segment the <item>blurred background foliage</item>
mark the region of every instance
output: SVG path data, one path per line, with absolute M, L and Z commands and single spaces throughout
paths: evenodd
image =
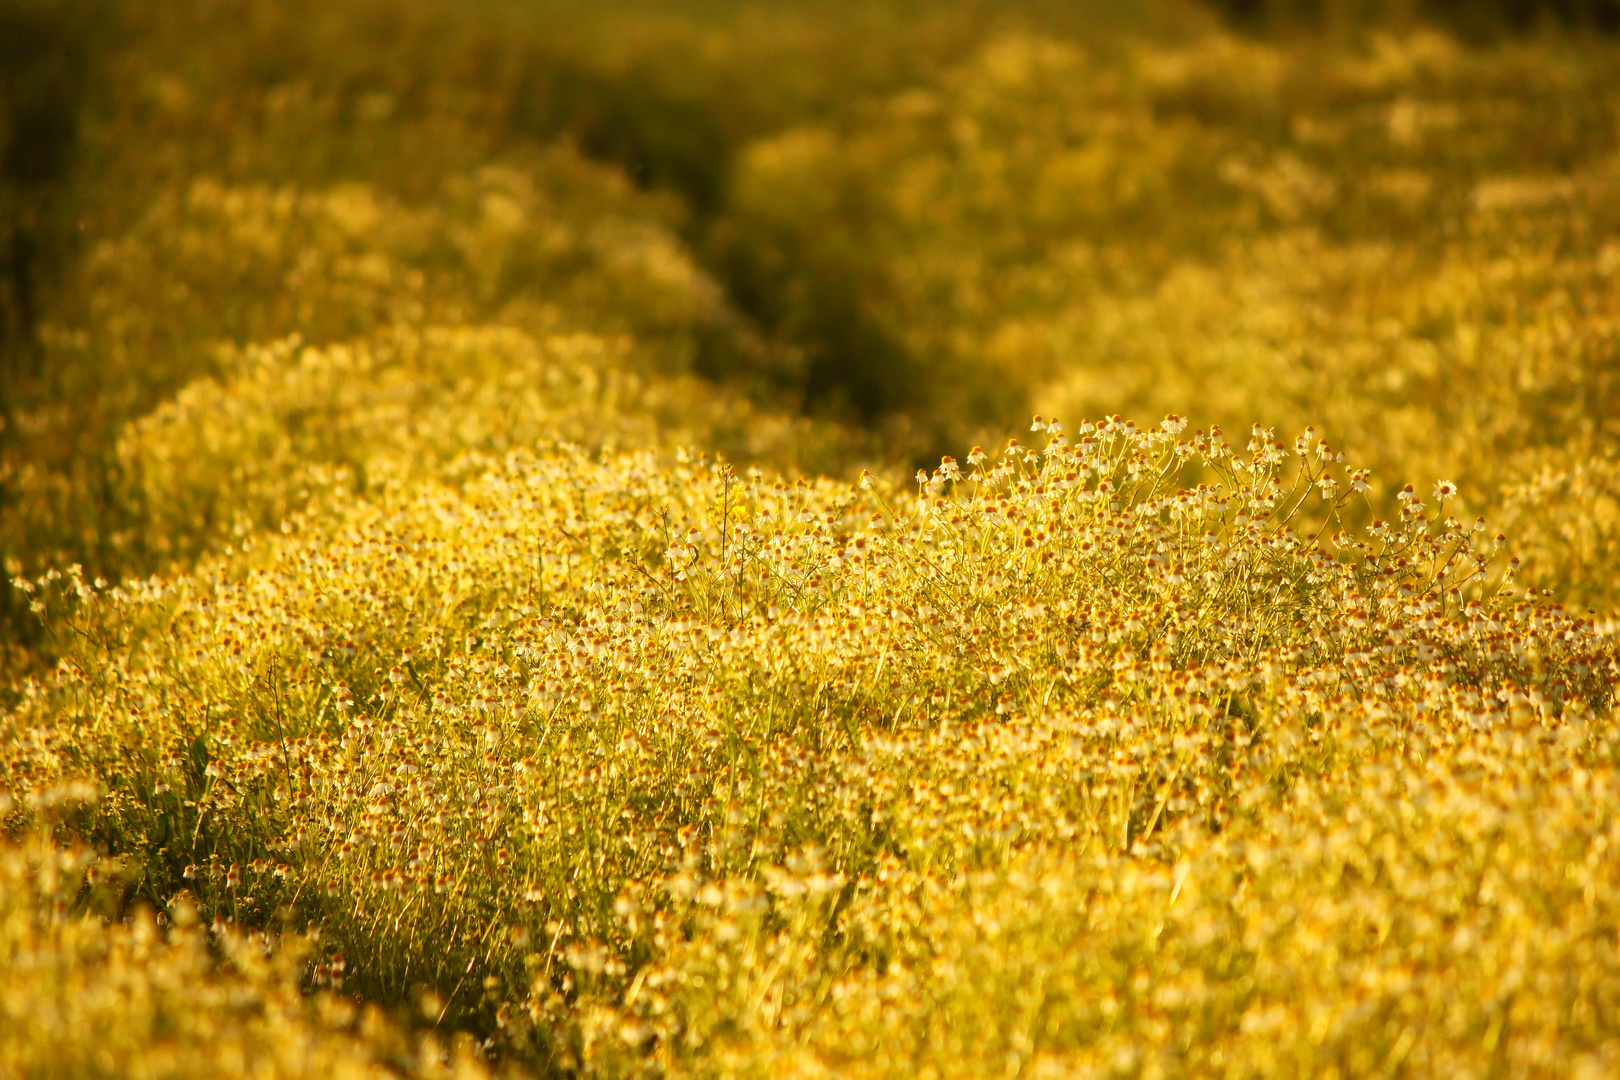
M 824 469 L 959 454 L 1037 408 L 1070 416 L 1193 412 L 1196 423 L 1317 425 L 1356 459 L 1376 466 L 1385 499 L 1406 480 L 1456 476 L 1468 509 L 1515 527 L 1535 580 L 1585 602 L 1609 602 L 1620 520 L 1615 333 L 1616 144 L 1620 131 L 1614 0 L 1223 0 L 1213 3 L 1048 0 L 741 3 L 730 0 L 346 0 L 342 2 L 2 0 L 0 15 L 0 553 L 11 573 L 75 561 L 107 577 L 152 570 L 192 549 L 130 471 L 128 427 L 196 380 L 225 377 L 241 348 L 289 337 L 317 346 L 407 327 L 501 324 L 542 336 L 586 331 L 629 342 L 613 362 L 642 373 L 709 379 L 760 404 L 853 427 L 800 463 Z M 7 640 L 26 644 L 32 622 L 0 579 Z

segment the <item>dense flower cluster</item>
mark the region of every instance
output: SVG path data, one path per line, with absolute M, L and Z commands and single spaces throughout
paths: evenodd
M 7 963 L 0 991 L 0 1069 L 13 1076 L 77 1076 L 297 1078 L 314 1075 L 370 1080 L 401 1075 L 469 1080 L 486 1074 L 465 1042 L 451 1053 L 431 1036 L 414 1041 L 404 1036 L 375 1007 L 362 1008 L 329 990 L 307 997 L 300 988 L 310 942 L 249 931 L 222 920 L 205 928 L 189 898 L 177 894 L 161 914 L 139 907 L 120 923 L 105 918 L 125 869 L 89 850 L 34 839 L 0 846 L 0 953 Z M 94 797 L 90 792 L 60 792 L 66 798 Z
M 168 71 L 163 26 L 213 9 L 172 4 L 141 15 L 152 55 L 127 61 L 129 129 L 174 134 L 173 159 L 130 151 L 127 216 L 88 245 L 82 291 L 40 328 L 50 374 L 16 400 L 0 455 L 5 602 L 36 634 L 0 683 L 0 1073 L 156 1076 L 735 1076 L 1608 1076 L 1620 1071 L 1620 741 L 1615 617 L 1555 600 L 1610 600 L 1620 506 L 1614 422 L 1614 93 L 1603 45 L 1469 50 L 1433 36 L 1273 48 L 1205 31 L 1083 46 L 1030 32 L 971 47 L 972 13 L 919 21 L 910 90 L 835 110 L 787 71 L 747 108 L 826 121 L 751 140 L 701 229 L 674 202 L 562 143 L 489 136 L 494 119 L 569 88 L 490 40 L 431 33 L 430 3 L 348 7 L 297 32 L 298 5 L 265 9 L 270 31 Z M 847 428 L 778 411 L 766 390 L 827 377 L 828 343 L 893 359 L 890 446 L 955 448 L 909 480 Z M 730 71 L 763 71 L 803 27 L 765 13 L 705 35 L 650 21 L 591 62 L 632 72 L 659 35 L 717 99 Z M 752 326 L 698 262 L 758 264 Z M 913 52 L 909 38 L 844 50 L 878 21 L 825 38 L 858 86 L 862 59 Z M 338 179 L 304 159 L 345 153 L 420 175 Z M 262 71 L 298 68 L 275 44 L 339 66 L 267 88 Z M 1004 439 L 1024 401 L 1046 414 Z M 199 102 L 187 79 L 239 95 Z
M 1173 416 L 1157 427 L 1036 421 L 1037 441 L 919 474 L 916 495 L 886 493 L 884 483 L 791 482 L 680 452 L 587 450 L 561 441 L 413 466 L 356 497 L 337 484 L 295 521 L 179 576 L 102 588 L 69 576 L 31 582 L 78 644 L 10 713 L 5 779 L 27 817 L 51 818 L 50 792 L 82 776 L 105 786 L 99 803 L 64 819 L 196 894 L 206 911 L 253 923 L 290 907 L 345 953 L 350 989 L 390 1001 L 430 987 L 456 1022 L 484 1028 L 505 1052 L 567 1069 L 777 1072 L 786 1067 L 893 1074 L 1074 1068 L 1288 1072 L 1311 1062 L 1482 1072 L 1496 1059 L 1546 1074 L 1613 1065 L 1613 951 L 1601 946 L 1617 887 L 1604 854 L 1615 826 L 1612 627 L 1535 602 L 1496 543 L 1448 514 L 1455 485 L 1402 492 L 1398 519 L 1342 528 L 1366 476 L 1310 433 L 1286 446 L 1258 427 L 1243 452 Z
M 761 346 L 673 234 L 667 206 L 634 191 L 622 176 L 559 147 L 522 167 L 491 167 L 447 178 L 431 203 L 413 206 L 370 185 L 351 183 L 318 190 L 193 180 L 178 192 L 164 190 L 127 230 L 97 245 L 84 260 L 81 310 L 66 310 L 42 331 L 53 383 L 42 399 L 16 414 L 0 452 L 5 511 L 0 517 L 0 554 L 29 571 L 80 561 L 109 576 L 152 570 L 209 542 L 220 529 L 262 516 L 248 504 L 187 510 L 191 518 L 177 522 L 164 502 L 169 466 L 140 460 L 141 431 L 203 417 L 189 445 L 171 446 L 198 486 L 216 489 L 215 501 L 245 495 L 243 479 L 203 474 L 206 462 L 226 453 L 237 467 L 279 474 L 292 456 L 337 452 L 308 446 L 309 438 L 341 439 L 413 416 L 462 416 L 451 401 L 427 408 L 432 394 L 498 394 L 534 374 L 488 331 L 491 325 L 556 341 L 584 334 L 604 339 L 593 365 L 608 383 L 656 374 L 677 379 L 721 355 L 757 359 Z M 299 343 L 336 350 L 283 377 L 279 388 L 251 387 L 262 351 L 297 350 Z M 430 327 L 477 327 L 472 344 L 431 351 L 432 374 L 397 356 Z M 306 416 L 334 409 L 362 409 L 369 419 L 309 424 Z M 510 401 L 511 412 L 544 390 L 531 384 Z M 303 440 L 265 429 L 320 431 Z M 484 420 L 497 433 L 505 427 L 493 414 Z
M 1613 603 L 1617 535 L 1615 340 L 1616 202 L 1612 45 L 1468 48 L 1432 34 L 1347 49 L 1305 44 L 1282 48 L 1209 35 L 1178 43 L 1074 42 L 1030 35 L 1000 39 L 933 85 L 897 96 L 852 129 L 799 128 L 752 145 L 737 178 L 736 230 L 759 244 L 855 279 L 863 313 L 916 357 L 919 407 L 960 441 L 1009 423 L 1013 406 L 1068 415 L 1120 412 L 1141 421 L 1198 403 L 1207 419 L 1234 426 L 1258 417 L 1287 431 L 1313 424 L 1372 469 L 1382 509 L 1409 475 L 1469 476 L 1472 510 L 1510 519 L 1535 579 L 1584 603 Z
M 387 478 L 428 470 L 469 452 L 498 454 L 546 439 L 566 439 L 594 447 L 653 445 L 661 439 L 693 439 L 740 454 L 807 469 L 837 461 L 846 450 L 838 430 L 759 409 L 736 395 L 717 394 L 701 380 L 648 376 L 630 338 L 558 333 L 538 339 L 508 326 L 416 329 L 401 327 L 357 341 L 315 349 L 293 339 L 225 354 L 229 375 L 191 384 L 162 406 L 127 427 L 116 448 L 126 501 L 141 508 L 141 541 L 150 557 L 168 560 L 196 554 L 223 539 L 277 526 L 307 503 L 313 493 L 337 483 L 361 492 Z

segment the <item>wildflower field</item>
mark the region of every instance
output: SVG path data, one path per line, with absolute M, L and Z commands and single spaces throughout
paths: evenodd
M 1531 27 L 1450 6 L 1232 5 L 1244 18 L 1181 3 L 514 2 L 178 0 L 164 4 L 0 4 L 0 228 L 10 256 L 0 309 L 0 1077 L 1606 1077 L 1620 1072 L 1620 74 L 1620 41 L 1597 31 L 1604 6 L 1562 5 Z

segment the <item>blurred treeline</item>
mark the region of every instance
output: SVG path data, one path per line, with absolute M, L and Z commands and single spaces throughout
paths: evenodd
M 893 461 L 961 451 L 1045 400 L 1133 412 L 1204 406 L 1223 422 L 1320 420 L 1387 471 L 1441 469 L 1546 444 L 1564 456 L 1482 474 L 1490 493 L 1508 483 L 1608 485 L 1620 472 L 1586 469 L 1610 445 L 1607 347 L 1585 338 L 1545 376 L 1501 375 L 1501 395 L 1463 416 L 1435 386 L 1468 375 L 1385 332 L 1392 322 L 1429 337 L 1454 324 L 1503 325 L 1568 284 L 1541 279 L 1502 311 L 1438 295 L 1420 313 L 1389 311 L 1391 270 L 1366 261 L 1371 241 L 1410 243 L 1399 272 L 1420 283 L 1507 252 L 1566 251 L 1608 274 L 1598 242 L 1612 215 L 1593 165 L 1613 154 L 1611 0 L 1223 0 L 1215 6 L 1171 0 L 807 0 L 758 6 L 729 0 L 283 0 L 0 0 L 0 557 L 0 603 L 15 636 L 30 626 L 4 581 L 15 568 L 76 561 L 107 576 L 151 569 L 185 552 L 179 537 L 153 534 L 130 453 L 118 451 L 127 422 L 232 361 L 229 348 L 296 335 L 309 342 L 348 340 L 386 326 L 497 322 L 530 330 L 625 334 L 644 368 L 717 380 L 772 406 L 860 424 Z M 1286 261 L 1340 275 L 1289 310 L 1355 312 L 1361 323 L 1294 330 L 1303 373 L 1334 349 L 1418 357 L 1410 373 L 1380 354 L 1352 378 L 1329 366 L 1279 399 L 1274 379 L 1221 395 L 1182 363 L 1192 352 L 1242 358 L 1272 331 L 1204 350 L 1228 312 L 1258 310 L 1242 295 L 1188 305 L 1161 288 L 1186 282 L 1193 263 L 1224 281 L 1318 281 Z M 1608 518 L 1583 512 L 1586 571 L 1607 556 Z M 1164 316 L 1183 319 L 1186 337 L 1150 355 Z M 1427 25 L 1483 50 L 1474 60 L 1421 35 Z M 1333 410 L 1321 387 L 1363 394 L 1367 408 Z M 1363 423 L 1370 409 L 1401 430 Z M 1349 245 L 1320 258 L 1312 243 Z

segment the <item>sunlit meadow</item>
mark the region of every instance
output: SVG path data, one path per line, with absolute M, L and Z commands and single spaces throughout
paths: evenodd
M 174 54 L 208 19 L 152 16 L 106 69 L 149 97 L 104 114 L 88 145 L 134 163 L 53 293 L 7 403 L 0 533 L 10 591 L 0 722 L 0 1074 L 31 1077 L 1608 1076 L 1620 1071 L 1620 766 L 1615 393 L 1617 49 L 1577 37 L 1466 45 L 1431 28 L 1252 40 L 1181 8 L 1088 32 L 1036 5 L 1004 21 L 975 13 L 865 21 L 838 10 L 638 20 L 633 36 L 562 20 L 591 79 L 656 100 L 681 70 L 729 165 L 711 191 L 668 144 L 640 173 L 584 120 L 496 139 L 493 117 L 534 91 L 521 18 L 469 30 L 418 11 L 260 27 L 282 70 L 264 75 L 245 44 L 180 65 Z M 324 96 L 323 49 L 365 74 Z M 89 166 L 63 207 L 111 182 Z M 113 136 L 165 130 L 164 155 Z M 748 107 L 730 100 L 740 75 L 766 86 Z

